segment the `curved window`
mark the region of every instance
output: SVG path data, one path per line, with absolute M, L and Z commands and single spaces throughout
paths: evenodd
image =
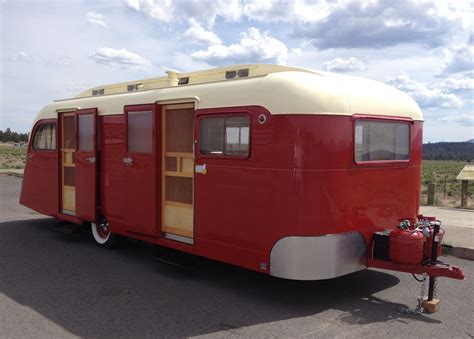
M 380 161 L 405 161 L 409 159 L 410 138 L 409 127 L 409 123 L 399 122 L 386 122 L 366 120 L 358 120 L 355 125 L 355 158 L 356 162 Z
M 56 149 L 56 127 L 54 123 L 43 123 L 36 129 L 33 141 L 33 149 L 38 150 L 52 150 Z

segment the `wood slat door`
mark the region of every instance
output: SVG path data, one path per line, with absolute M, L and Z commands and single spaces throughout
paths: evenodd
M 61 145 L 60 149 L 61 155 L 61 176 L 62 180 L 61 189 L 61 194 L 62 198 L 61 205 L 61 212 L 65 214 L 75 215 L 75 169 L 74 155 L 76 147 L 76 131 L 75 115 L 73 111 L 69 113 L 63 113 L 61 116 Z
M 194 194 L 194 104 L 178 104 L 174 105 L 163 106 L 163 111 L 162 115 L 163 123 L 163 141 L 162 145 L 163 149 L 162 190 L 162 232 L 168 237 L 177 240 L 185 241 L 194 237 L 194 214 L 193 210 Z

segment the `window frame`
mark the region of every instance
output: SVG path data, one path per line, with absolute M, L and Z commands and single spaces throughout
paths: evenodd
M 97 141 L 99 131 L 98 112 L 98 108 L 89 108 L 87 109 L 79 109 L 74 111 L 75 127 L 75 151 L 84 152 L 90 152 L 88 153 L 94 152 L 98 150 L 98 139 Z M 87 115 L 92 114 L 93 131 L 92 138 L 92 150 L 80 150 L 79 147 L 80 138 L 79 133 L 79 115 Z
M 30 136 L 29 145 L 29 151 L 38 152 L 48 152 L 57 151 L 58 149 L 58 135 L 57 120 L 55 119 L 42 119 L 44 120 L 39 120 L 35 125 Z M 42 125 L 48 125 L 48 124 L 54 126 L 55 130 L 55 136 L 56 138 L 55 147 L 50 149 L 36 148 L 35 149 L 34 143 L 36 134 Z
M 218 113 L 208 113 L 202 114 L 197 117 L 196 132 L 197 137 L 196 150 L 196 154 L 201 158 L 213 159 L 236 160 L 242 160 L 249 159 L 251 156 L 252 146 L 251 148 L 252 140 L 252 118 L 251 114 L 247 111 L 241 111 L 243 110 L 235 111 L 230 110 L 228 111 L 221 111 Z M 223 118 L 232 118 L 235 117 L 244 117 L 248 118 L 249 126 L 248 124 L 249 129 L 248 150 L 246 155 L 226 155 L 224 150 L 223 154 L 205 154 L 201 152 L 201 127 L 202 119 Z M 224 143 L 226 140 L 224 137 Z
M 397 164 L 401 165 L 410 163 L 411 159 L 412 151 L 412 129 L 411 127 L 414 123 L 413 119 L 404 117 L 386 116 L 382 116 L 356 114 L 352 116 L 352 151 L 354 164 L 358 166 L 372 166 L 397 165 Z M 371 121 L 383 123 L 403 123 L 408 125 L 408 159 L 379 160 L 358 161 L 356 157 L 356 126 L 358 121 Z
M 157 126 L 156 121 L 157 123 L 156 110 L 157 112 L 156 104 L 141 104 L 139 105 L 130 105 L 124 106 L 124 115 L 125 119 L 124 123 L 125 127 L 125 150 L 126 154 L 132 154 L 148 156 L 153 156 L 156 152 L 157 148 L 156 135 L 157 131 L 156 130 Z M 134 152 L 129 150 L 129 130 L 128 125 L 129 127 L 128 119 L 129 113 L 139 112 L 143 112 L 145 111 L 150 111 L 152 115 L 152 124 L 151 128 L 152 130 L 151 141 L 152 147 L 150 152 Z

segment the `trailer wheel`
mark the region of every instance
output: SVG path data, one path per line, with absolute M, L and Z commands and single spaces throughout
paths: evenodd
M 111 233 L 109 227 L 108 221 L 105 217 L 101 217 L 99 223 L 91 223 L 91 227 L 92 235 L 97 244 L 102 247 L 108 248 L 112 248 L 117 245 L 119 240 L 119 236 Z

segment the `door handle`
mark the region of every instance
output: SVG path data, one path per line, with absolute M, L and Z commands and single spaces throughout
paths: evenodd
M 127 158 L 123 158 L 123 163 L 127 166 L 131 166 L 133 162 L 133 159 L 130 157 L 125 157 Z
M 85 160 L 87 161 L 91 164 L 94 164 L 96 160 L 96 158 L 94 157 L 90 157 Z

